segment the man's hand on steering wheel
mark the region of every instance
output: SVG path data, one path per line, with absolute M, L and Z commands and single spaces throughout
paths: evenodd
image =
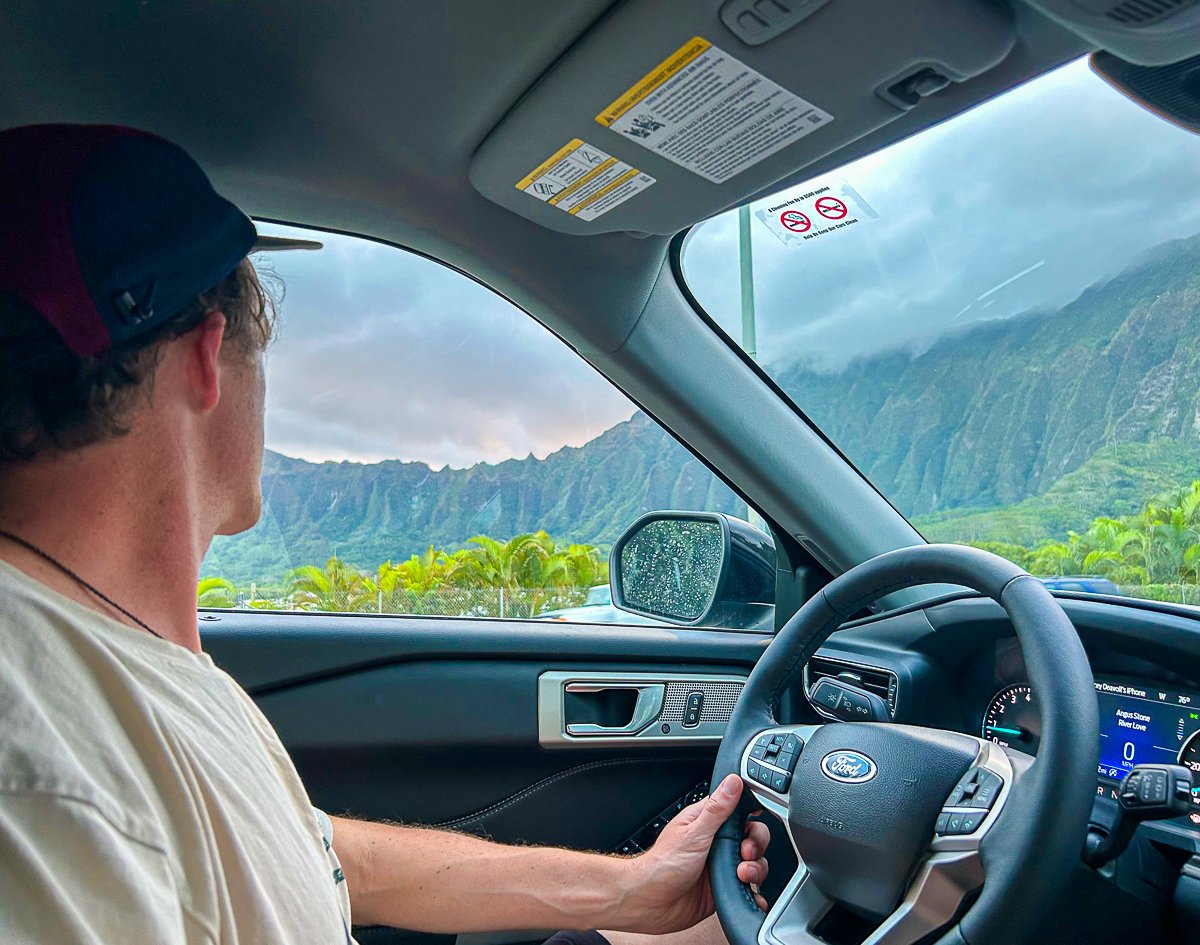
M 632 914 L 638 916 L 636 931 L 660 934 L 689 928 L 714 913 L 714 903 L 708 876 L 707 861 L 714 834 L 734 812 L 742 795 L 743 783 L 737 775 L 731 774 L 720 783 L 709 797 L 686 808 L 666 826 L 651 850 L 630 861 Z M 770 841 L 770 833 L 765 823 L 749 822 L 745 827 L 740 849 L 741 861 L 736 868 L 737 878 L 744 884 L 757 886 L 766 880 L 768 869 L 765 854 Z M 755 900 L 765 913 L 767 904 L 761 895 L 755 893 Z

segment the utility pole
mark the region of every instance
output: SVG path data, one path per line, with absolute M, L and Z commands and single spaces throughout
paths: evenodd
M 742 348 L 757 363 L 756 320 L 754 293 L 751 218 L 749 203 L 738 208 L 739 240 L 739 261 L 742 328 Z M 755 509 L 747 504 L 747 520 L 754 526 L 764 531 L 769 531 L 765 522 Z
M 757 361 L 757 355 L 753 274 L 752 241 L 750 208 L 748 204 L 738 208 L 739 237 L 740 287 L 741 291 L 742 347 L 753 360 Z

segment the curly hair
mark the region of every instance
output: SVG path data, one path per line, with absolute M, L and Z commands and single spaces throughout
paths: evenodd
M 73 353 L 41 315 L 18 298 L 0 293 L 0 468 L 32 459 L 48 451 L 67 452 L 128 434 L 130 415 L 137 402 L 147 403 L 152 393 L 153 374 L 164 344 L 193 330 L 208 313 L 218 309 L 226 315 L 225 341 L 246 354 L 264 350 L 273 336 L 276 316 L 275 299 L 267 292 L 249 259 L 245 259 L 221 282 L 201 294 L 184 309 L 145 338 L 141 338 L 88 359 Z

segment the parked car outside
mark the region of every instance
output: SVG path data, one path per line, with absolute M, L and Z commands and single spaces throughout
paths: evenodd
M 1070 575 L 1068 576 L 1052 576 L 1039 578 L 1050 590 L 1079 592 L 1120 596 L 1122 591 L 1109 579 L 1092 575 Z

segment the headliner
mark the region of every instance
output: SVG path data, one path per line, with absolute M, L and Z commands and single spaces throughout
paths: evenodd
M 622 343 L 664 261 L 667 238 L 616 233 L 582 238 L 548 231 L 483 198 L 468 181 L 468 165 L 477 148 L 527 90 L 614 4 L 600 0 L 525 0 L 520 5 L 471 0 L 439 4 L 369 0 L 348 4 L 281 4 L 272 0 L 218 0 L 188 7 L 135 0 L 70 0 L 48 8 L 32 0 L 15 0 L 0 11 L 7 47 L 0 68 L 0 83 L 10 91 L 0 109 L 0 126 L 53 120 L 114 122 L 145 127 L 179 142 L 201 161 L 222 191 L 260 218 L 371 236 L 415 249 L 469 272 L 525 308 L 582 351 L 612 351 Z M 930 100 L 883 128 L 765 188 L 768 193 L 915 132 L 1085 51 L 1084 41 L 1026 8 L 1018 8 L 1016 47 L 999 66 Z

